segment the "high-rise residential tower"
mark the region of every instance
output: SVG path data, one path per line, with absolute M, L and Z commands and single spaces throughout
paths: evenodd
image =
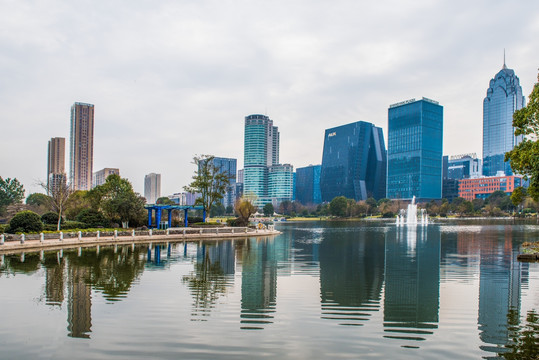
M 372 197 L 376 199 L 385 198 L 385 186 L 387 158 L 382 129 L 367 122 L 360 121 L 324 130 L 325 136 L 320 178 L 321 201 L 329 201 L 338 196 L 342 196 L 359 201 Z
M 48 151 L 47 174 L 47 191 L 49 191 L 55 187 L 60 182 L 66 182 L 65 165 L 65 138 L 57 137 L 55 138 L 51 138 L 48 143 Z
M 145 176 L 144 187 L 144 196 L 146 199 L 148 204 L 155 204 L 158 198 L 161 197 L 161 174 L 151 173 Z
M 284 198 L 278 197 L 274 197 L 278 192 L 279 196 L 285 193 L 284 189 L 270 189 L 270 171 L 270 167 L 279 165 L 279 132 L 277 127 L 273 126 L 273 122 L 267 115 L 254 114 L 245 117 L 244 158 L 244 184 L 243 191 L 245 196 L 252 196 L 255 198 L 254 202 L 256 206 L 262 206 L 268 203 L 272 203 L 278 206 L 280 201 Z M 288 180 L 284 180 L 288 176 L 281 176 L 293 167 L 289 166 L 284 167 L 280 166 L 271 170 L 272 176 L 272 184 L 279 182 L 280 185 L 288 184 Z M 292 182 L 290 182 L 290 198 L 286 200 L 292 200 Z M 279 179 L 283 179 L 282 184 Z
M 519 83 L 519 79 L 515 74 L 514 70 L 506 68 L 505 59 L 502 69 L 490 80 L 490 84 L 485 98 L 483 104 L 483 175 L 488 176 L 503 175 L 502 172 L 506 175 L 513 175 L 509 162 L 504 162 L 505 153 L 513 149 L 519 143 L 523 140 L 523 136 L 515 136 L 512 124 L 513 117 L 513 113 L 525 106 L 525 99 L 522 93 L 522 89 Z
M 406 199 L 411 200 L 414 196 L 421 200 L 440 199 L 442 195 L 442 180 L 443 108 L 438 102 L 425 98 L 417 101 L 413 99 L 390 105 L 388 112 L 388 150 L 387 197 L 391 199 Z
M 93 164 L 93 147 L 94 125 L 94 105 L 85 103 L 75 102 L 71 108 L 70 152 L 70 173 L 69 178 L 72 188 L 76 190 L 90 190 L 92 186 Z
M 106 181 L 109 175 L 120 175 L 120 172 L 118 168 L 105 168 L 93 173 L 92 188 L 98 186 L 103 185 Z

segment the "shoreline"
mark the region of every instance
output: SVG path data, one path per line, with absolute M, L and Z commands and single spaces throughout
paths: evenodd
M 50 250 L 51 251 L 69 248 L 88 247 L 92 247 L 102 245 L 111 245 L 160 242 L 176 242 L 208 240 L 218 241 L 224 239 L 241 239 L 253 237 L 275 236 L 282 233 L 278 230 L 255 230 L 257 231 L 243 232 L 215 233 L 180 233 L 144 235 L 132 236 L 111 236 L 75 238 L 56 239 L 38 240 L 26 240 L 22 243 L 19 241 L 6 241 L 0 245 L 0 255 L 6 255 L 30 251 Z

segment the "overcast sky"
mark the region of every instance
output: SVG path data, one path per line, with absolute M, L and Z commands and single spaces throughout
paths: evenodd
M 320 1 L 295 0 L 251 1 L 206 0 L 188 1 L 44 1 L 0 0 L 0 176 L 20 179 L 29 193 L 41 190 L 34 184 L 46 178 L 47 144 L 50 137 L 64 137 L 69 145 L 70 107 L 76 101 L 95 104 L 94 172 L 105 167 L 117 167 L 142 194 L 145 173 L 162 173 L 162 196 L 181 191 L 193 174 L 192 158 L 196 153 L 238 158 L 238 169 L 243 167 L 244 116 L 255 113 L 268 114 L 281 133 L 280 160 L 298 167 L 321 163 L 324 129 L 361 120 L 382 127 L 387 140 L 387 109 L 390 104 L 422 96 L 439 101 L 444 107 L 444 154 L 479 153 L 482 147 L 482 103 L 491 78 L 502 68 L 504 47 L 507 66 L 515 70 L 526 97 L 531 92 L 539 67 L 539 0 L 516 1 L 479 0 L 475 1 L 356 1 L 346 0 Z

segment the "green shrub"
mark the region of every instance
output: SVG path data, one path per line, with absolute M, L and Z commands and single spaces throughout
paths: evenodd
M 14 216 L 11 220 L 9 224 L 9 229 L 6 231 L 10 233 L 29 232 L 40 232 L 43 228 L 43 224 L 41 221 L 40 217 L 37 213 L 30 211 L 21 211 Z
M 87 227 L 89 226 L 85 223 L 80 222 L 76 221 L 65 221 L 61 228 L 63 230 L 83 229 L 89 228 Z
M 0 234 L 5 233 L 7 228 L 8 228 L 8 225 L 6 224 L 0 224 Z
M 198 217 L 194 216 L 192 217 L 188 217 L 188 224 L 191 224 L 203 222 L 203 218 L 202 217 Z
M 235 218 L 231 218 L 226 220 L 227 225 L 231 227 L 235 227 L 238 226 L 237 223 L 237 219 Z
M 208 227 L 220 227 L 225 226 L 221 223 L 217 222 L 197 222 L 192 224 L 193 226 Z
M 87 224 L 88 227 L 106 227 L 110 225 L 110 223 L 101 212 L 97 211 L 93 209 L 83 209 L 76 217 L 76 221 Z
M 41 216 L 41 221 L 45 224 L 53 225 L 57 225 L 58 221 L 58 214 L 54 212 L 51 211 L 46 213 Z M 62 224 L 63 222 L 63 218 L 61 222 Z

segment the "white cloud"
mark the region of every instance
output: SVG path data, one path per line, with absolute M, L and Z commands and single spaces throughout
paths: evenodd
M 445 153 L 481 152 L 482 101 L 490 79 L 502 66 L 503 49 L 507 48 L 507 65 L 515 70 L 527 96 L 536 80 L 539 55 L 537 44 L 539 36 L 539 3 L 532 1 L 513 2 L 505 1 L 425 1 L 406 4 L 400 1 L 361 2 L 344 0 L 331 2 L 283 1 L 133 1 L 126 3 L 112 2 L 18 1 L 0 0 L 0 116 L 2 135 L 0 146 L 1 176 L 19 178 L 30 191 L 39 191 L 33 180 L 45 178 L 47 141 L 53 136 L 69 136 L 69 108 L 74 101 L 90 102 L 96 105 L 94 168 L 117 167 L 141 192 L 144 174 L 151 172 L 161 172 L 163 193 L 168 194 L 179 190 L 190 181 L 194 167 L 190 162 L 194 154 L 206 153 L 243 159 L 243 117 L 252 113 L 267 113 L 281 130 L 281 161 L 300 166 L 321 162 L 323 129 L 359 120 L 370 121 L 386 129 L 388 104 L 411 98 L 425 96 L 439 101 L 445 108 Z

